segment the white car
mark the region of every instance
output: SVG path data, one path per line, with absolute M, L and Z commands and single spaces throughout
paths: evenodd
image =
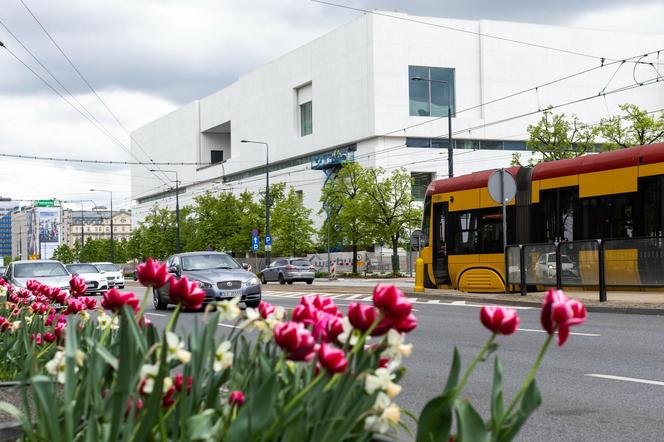
M 107 291 L 109 288 L 107 277 L 105 272 L 100 270 L 93 264 L 81 263 L 72 264 L 66 265 L 67 270 L 73 275 L 77 275 L 85 280 L 87 288 L 86 293 L 93 294 L 101 294 Z
M 107 277 L 109 289 L 114 287 L 122 289 L 125 287 L 125 281 L 123 273 L 121 269 L 116 265 L 110 262 L 95 262 L 90 264 L 94 264 L 99 270 L 104 272 L 106 277 Z
M 556 276 L 556 254 L 554 252 L 541 255 L 535 265 L 535 274 L 538 279 L 554 279 Z M 568 256 L 563 254 L 561 255 L 562 275 L 565 278 L 575 278 L 579 276 L 578 270 L 575 264 Z

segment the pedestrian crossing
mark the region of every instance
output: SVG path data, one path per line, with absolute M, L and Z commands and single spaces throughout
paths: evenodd
M 345 293 L 341 294 L 337 293 L 313 292 L 284 291 L 270 290 L 262 290 L 263 297 L 269 298 L 270 297 L 298 299 L 303 296 L 310 296 L 317 295 L 324 298 L 329 298 L 338 301 L 367 302 L 372 302 L 372 294 L 361 294 Z M 465 307 L 480 308 L 486 304 L 474 303 L 469 303 L 463 300 L 457 301 L 451 301 L 436 299 L 430 299 L 410 297 L 408 299 L 412 304 L 427 305 L 439 305 Z M 519 310 L 530 310 L 535 307 L 523 306 L 506 306 Z

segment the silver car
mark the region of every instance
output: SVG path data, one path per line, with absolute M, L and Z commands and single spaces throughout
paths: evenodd
M 308 284 L 312 284 L 315 278 L 315 268 L 308 260 L 301 258 L 291 258 L 289 259 L 278 259 L 273 262 L 261 272 L 261 280 L 264 285 L 271 281 L 279 282 L 281 285 L 286 283 L 291 284 L 296 281 L 303 281 Z
M 64 291 L 68 292 L 71 275 L 64 265 L 61 262 L 53 260 L 24 260 L 20 261 L 15 261 L 10 263 L 5 273 L 6 281 L 17 287 L 26 288 L 27 281 L 33 279 L 39 282 L 52 287 L 57 287 Z
M 247 270 L 230 256 L 224 253 L 214 252 L 192 252 L 173 255 L 167 261 L 168 271 L 176 278 L 186 277 L 191 281 L 196 281 L 201 289 L 206 293 L 204 303 L 239 297 L 246 307 L 257 308 L 261 300 L 261 284 L 258 278 Z M 170 301 L 168 293 L 169 289 L 168 284 L 161 288 L 153 290 L 153 306 L 158 310 L 166 309 Z

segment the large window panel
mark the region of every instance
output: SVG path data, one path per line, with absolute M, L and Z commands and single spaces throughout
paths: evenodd
M 312 102 L 310 101 L 300 105 L 300 120 L 301 136 L 305 136 L 311 134 L 313 130 L 312 123 Z
M 409 66 L 409 114 L 412 116 L 447 116 L 449 106 L 454 114 L 455 107 L 454 80 L 454 69 L 434 67 L 413 66 Z M 419 78 L 415 81 L 413 78 Z
M 421 80 L 413 80 L 414 77 L 421 78 L 425 80 L 429 80 L 429 75 L 428 68 L 425 67 L 409 66 L 409 98 L 410 116 L 430 116 L 429 91 L 429 82 Z
M 453 114 L 454 112 L 454 98 L 453 94 L 454 88 L 454 70 L 445 68 L 430 68 L 431 111 L 431 116 L 443 116 L 448 114 L 448 104 L 449 104 Z

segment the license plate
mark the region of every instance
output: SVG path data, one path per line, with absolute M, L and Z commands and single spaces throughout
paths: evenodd
M 241 296 L 241 290 L 234 290 L 230 291 L 223 291 L 220 296 L 223 298 L 230 297 L 234 297 Z

